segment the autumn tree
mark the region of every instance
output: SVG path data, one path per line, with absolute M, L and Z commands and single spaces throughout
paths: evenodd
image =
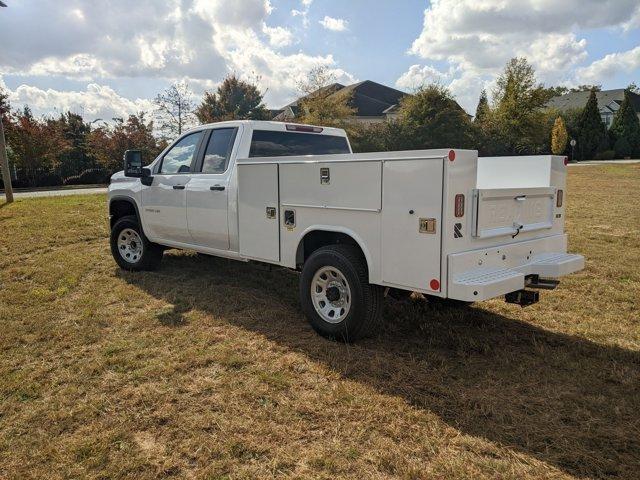
M 153 134 L 153 121 L 146 119 L 145 113 L 141 112 L 136 115 L 130 115 L 126 121 L 121 118 L 115 118 L 113 126 L 103 125 L 91 131 L 89 138 L 89 146 L 98 163 L 111 173 L 123 169 L 123 153 L 129 149 L 137 149 L 142 151 L 143 161 L 149 163 L 159 154 L 166 144 L 157 141 Z
M 183 82 L 173 84 L 155 97 L 154 102 L 156 109 L 156 118 L 159 123 L 160 129 L 165 136 L 173 138 L 181 134 L 185 128 L 192 124 L 193 120 L 193 93 L 189 88 L 187 84 Z
M 27 183 L 31 184 L 39 177 L 57 167 L 59 162 L 59 157 L 69 151 L 71 146 L 58 122 L 41 120 L 35 118 L 29 108 L 25 107 L 21 113 L 15 115 L 14 126 L 11 130 L 8 142 L 10 146 L 9 157 L 13 164 L 20 169 Z
M 60 129 L 69 145 L 69 149 L 63 153 L 59 155 L 58 159 L 60 174 L 64 177 L 80 173 L 84 169 L 89 168 L 93 166 L 93 160 L 88 150 L 88 137 L 92 127 L 79 115 L 71 112 L 63 113 L 57 120 L 49 120 L 53 123 L 57 123 L 56 128 Z
M 617 157 L 627 157 L 640 155 L 640 122 L 630 100 L 629 90 L 625 90 L 624 99 L 614 118 L 610 131 L 613 137 L 614 143 L 614 149 Z
M 563 154 L 566 148 L 568 140 L 568 134 L 566 126 L 564 121 L 562 117 L 558 116 L 555 120 L 551 135 L 551 150 L 553 154 L 558 155 Z
M 263 103 L 263 95 L 255 85 L 241 80 L 234 75 L 229 75 L 222 83 L 215 92 L 205 92 L 202 102 L 195 110 L 195 114 L 200 123 L 209 123 L 228 120 L 250 119 L 255 120 L 264 120 L 269 118 L 269 113 Z
M 352 100 L 352 93 L 343 91 L 342 87 L 335 82 L 335 75 L 326 66 L 319 66 L 310 70 L 306 78 L 298 83 L 297 87 L 303 97 L 298 103 L 299 115 L 297 120 L 303 123 L 331 126 L 344 126 L 353 118 L 355 110 L 350 104 Z

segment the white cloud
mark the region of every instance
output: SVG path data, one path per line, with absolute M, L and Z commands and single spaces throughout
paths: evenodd
M 423 66 L 417 65 L 412 65 L 409 70 L 401 75 L 395 83 L 398 88 L 410 91 L 420 88 L 422 86 L 432 83 L 442 83 L 447 79 L 447 75 L 431 66 L 427 65 Z
M 9 90 L 10 94 L 10 101 L 13 106 L 29 105 L 35 114 L 60 113 L 70 111 L 84 114 L 88 119 L 100 118 L 108 122 L 114 117 L 126 117 L 130 114 L 134 114 L 141 111 L 151 112 L 153 108 L 152 102 L 147 99 L 128 99 L 120 95 L 107 85 L 89 84 L 84 91 L 63 91 L 52 89 L 42 89 L 27 85 L 20 85 L 13 91 Z
M 408 52 L 429 62 L 444 62 L 449 68 L 447 80 L 452 91 L 465 98 L 458 100 L 469 111 L 473 111 L 480 90 L 491 84 L 509 59 L 515 56 L 525 56 L 535 67 L 540 80 L 550 84 L 573 82 L 576 69 L 587 57 L 587 41 L 575 33 L 581 30 L 600 28 L 628 28 L 640 22 L 640 3 L 636 0 L 524 0 L 520 1 L 500 0 L 433 0 L 424 12 L 423 30 L 410 47 Z M 414 65 L 397 80 L 403 85 L 434 76 L 430 68 Z M 583 71 L 584 77 L 599 68 L 604 68 L 603 64 Z
M 293 35 L 291 31 L 285 28 L 281 27 L 269 27 L 265 24 L 263 27 L 262 31 L 268 36 L 270 45 L 277 48 L 287 46 L 293 43 Z
M 309 24 L 308 14 L 313 0 L 301 0 L 301 9 L 291 9 L 291 15 L 295 17 L 299 17 L 302 19 L 302 23 L 304 28 L 308 28 Z
M 18 8 L 7 9 L 6 20 L 0 30 L 0 44 L 13 46 L 0 54 L 0 72 L 13 75 L 58 79 L 53 85 L 69 85 L 68 79 L 105 87 L 113 78 L 121 82 L 131 78 L 149 79 L 153 85 L 183 80 L 198 89 L 215 87 L 227 74 L 234 72 L 246 78 L 259 79 L 261 90 L 268 92 L 264 101 L 271 106 L 281 106 L 296 95 L 295 81 L 300 79 L 314 66 L 325 65 L 344 80 L 353 79 L 351 75 L 337 67 L 334 57 L 328 54 L 308 54 L 302 51 L 286 55 L 278 50 L 295 42 L 290 29 L 269 22 L 273 8 L 269 0 L 169 0 L 162 2 L 152 0 L 92 2 L 89 8 L 84 0 L 69 0 L 62 5 L 56 0 L 41 0 L 37 2 L 26 2 Z M 96 93 L 85 91 L 63 92 L 59 90 L 30 90 L 24 84 L 19 98 L 54 99 L 61 105 L 68 104 L 69 99 L 90 101 Z M 300 4 L 306 15 L 313 1 L 302 0 Z M 121 112 L 133 106 L 114 100 Z M 93 106 L 84 112 L 97 111 Z M 158 92 L 147 92 L 150 98 Z
M 318 22 L 326 29 L 333 31 L 337 31 L 339 32 L 348 30 L 348 21 L 344 19 L 338 18 L 334 18 L 329 16 L 325 16 L 324 19 Z
M 595 61 L 586 67 L 577 70 L 577 77 L 581 83 L 601 83 L 605 80 L 609 79 L 620 73 L 624 72 L 628 73 L 640 68 L 640 45 L 630 50 L 623 52 L 609 54 L 600 59 Z

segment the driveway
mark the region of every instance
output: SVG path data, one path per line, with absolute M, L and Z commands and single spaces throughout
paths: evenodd
M 108 188 L 104 187 L 96 187 L 94 188 L 62 189 L 54 190 L 42 190 L 26 192 L 14 192 L 14 199 L 24 198 L 43 197 L 56 196 L 79 195 L 106 193 Z M 0 199 L 4 200 L 5 198 L 4 192 L 0 194 Z

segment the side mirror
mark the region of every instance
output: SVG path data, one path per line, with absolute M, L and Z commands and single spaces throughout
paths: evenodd
M 138 150 L 127 150 L 124 154 L 124 175 L 127 177 L 132 177 L 139 178 L 143 177 L 142 152 Z

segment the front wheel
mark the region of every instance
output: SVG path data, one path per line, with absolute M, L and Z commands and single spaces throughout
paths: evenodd
M 327 338 L 350 342 L 374 333 L 380 322 L 382 306 L 382 289 L 378 286 L 369 284 L 366 262 L 359 250 L 354 247 L 346 245 L 333 245 L 320 248 L 314 252 L 304 264 L 300 281 L 300 299 L 303 310 L 313 327 L 318 333 Z
M 163 254 L 163 250 L 161 246 L 150 242 L 145 236 L 136 216 L 125 216 L 118 220 L 113 227 L 111 231 L 110 242 L 112 255 L 117 263 L 122 269 L 132 271 L 153 270 L 157 268 L 161 261 Z

